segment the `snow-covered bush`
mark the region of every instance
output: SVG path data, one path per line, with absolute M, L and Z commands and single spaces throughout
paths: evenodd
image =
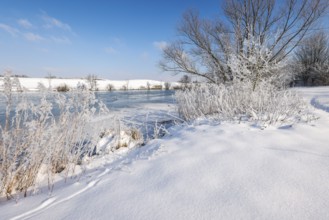
M 273 51 L 266 47 L 266 43 L 261 44 L 259 39 L 250 36 L 248 41 L 244 41 L 244 48 L 249 53 L 231 54 L 228 59 L 227 64 L 231 77 L 231 81 L 220 84 L 205 84 L 195 85 L 191 88 L 184 91 L 180 91 L 176 93 L 177 100 L 179 107 L 179 112 L 184 118 L 188 120 L 211 115 L 224 120 L 241 120 L 242 118 L 267 124 L 271 124 L 279 122 L 296 121 L 304 114 L 306 114 L 305 105 L 301 99 L 297 94 L 286 89 L 286 85 L 292 80 L 292 74 L 284 61 L 278 62 L 273 59 Z
M 111 152 L 113 152 L 121 148 L 132 148 L 139 145 L 143 144 L 143 136 L 139 129 L 133 128 L 126 128 L 128 127 L 123 128 L 120 126 L 116 126 L 116 129 L 108 129 L 102 132 L 102 138 L 98 143 L 95 149 L 94 153 L 99 154 L 107 154 Z
M 192 120 L 201 117 L 213 117 L 222 120 L 248 120 L 255 121 L 262 124 L 271 124 L 285 122 L 289 122 L 299 120 L 304 113 L 305 105 L 301 98 L 294 92 L 289 90 L 280 90 L 272 84 L 266 81 L 260 81 L 254 91 L 253 88 L 253 81 L 236 81 L 229 85 L 204 84 L 194 85 L 190 90 L 176 91 L 176 98 L 178 105 L 179 114 L 186 120 Z
M 67 92 L 71 89 L 67 86 L 69 85 L 63 84 L 61 85 L 60 85 L 56 87 L 56 91 L 61 92 Z
M 79 89 L 65 94 L 53 93 L 46 91 L 43 92 L 39 102 L 32 101 L 23 93 L 12 93 L 14 80 L 8 75 L 4 79 L 4 93 L 0 95 L 6 99 L 6 108 L 4 125 L 0 125 L 0 195 L 6 195 L 9 199 L 14 192 L 21 191 L 26 195 L 28 189 L 34 185 L 41 167 L 46 168 L 48 175 L 48 183 L 50 187 L 53 183 L 55 173 L 63 172 L 66 177 L 71 173 L 73 173 L 76 165 L 80 163 L 82 158 L 90 153 L 99 140 L 99 131 L 90 127 L 90 122 L 95 115 L 100 114 L 107 111 L 106 107 L 98 100 L 95 97 L 93 93 L 86 90 Z M 15 108 L 12 102 L 17 102 Z

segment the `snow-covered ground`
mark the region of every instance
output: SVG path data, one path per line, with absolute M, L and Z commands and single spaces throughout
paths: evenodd
M 126 90 L 147 89 L 148 87 L 151 89 L 158 89 L 161 87 L 165 90 L 165 82 L 161 81 L 149 80 L 119 80 L 98 79 L 96 82 L 97 89 L 101 91 L 107 91 L 110 84 L 112 89 L 121 90 Z M 47 88 L 51 87 L 51 88 L 55 89 L 59 86 L 67 85 L 70 88 L 75 88 L 79 85 L 84 85 L 87 87 L 90 85 L 86 79 L 63 79 L 55 78 L 51 79 L 43 78 L 18 78 L 21 85 L 22 89 L 29 91 L 35 91 L 39 90 L 40 86 Z M 170 89 L 180 84 L 176 82 L 166 82 L 170 84 Z M 0 77 L 0 92 L 3 86 L 2 77 Z
M 152 141 L 147 145 L 124 153 L 119 151 L 115 158 L 99 160 L 92 163 L 87 171 L 66 183 L 60 182 L 56 183 L 54 191 L 49 195 L 46 187 L 24 199 L 20 199 L 17 204 L 13 201 L 0 201 L 0 219 L 199 219 L 329 219 L 329 136 L 329 115 L 328 111 L 329 95 L 329 87 L 297 88 L 320 119 L 312 122 L 274 128 L 267 128 L 263 130 L 246 123 L 218 123 L 206 121 L 197 121 L 193 125 L 175 126 L 170 129 L 170 134 L 161 139 Z

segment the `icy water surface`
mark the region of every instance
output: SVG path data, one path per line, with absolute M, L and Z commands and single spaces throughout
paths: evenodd
M 108 121 L 114 115 L 126 124 L 133 124 L 138 127 L 145 126 L 145 124 L 154 124 L 156 121 L 164 124 L 170 124 L 170 121 L 173 120 L 172 115 L 176 113 L 173 112 L 175 106 L 174 95 L 175 91 L 150 90 L 152 91 L 124 91 L 102 92 L 96 92 L 96 98 L 102 101 L 110 110 Z M 6 100 L 4 95 L 0 93 L 0 124 L 4 126 L 6 104 Z M 39 93 L 26 93 L 27 99 L 32 101 L 34 103 L 39 103 L 43 95 Z M 13 94 L 13 106 L 15 107 L 19 94 Z M 53 110 L 54 115 L 58 114 L 57 109 Z M 110 123 L 110 121 L 106 122 L 106 117 L 104 123 Z M 12 109 L 12 114 L 15 112 Z
M 136 108 L 144 105 L 155 104 L 173 104 L 174 100 L 173 96 L 175 91 L 150 90 L 152 91 L 126 91 L 104 92 L 100 92 L 96 94 L 97 98 L 98 98 L 104 102 L 108 108 L 118 110 L 124 108 Z

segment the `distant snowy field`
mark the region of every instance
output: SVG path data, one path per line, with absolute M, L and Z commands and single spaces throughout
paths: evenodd
M 88 83 L 86 79 L 61 79 L 55 78 L 50 80 L 46 78 L 18 78 L 21 85 L 23 89 L 30 91 L 37 91 L 41 85 L 47 88 L 51 87 L 56 89 L 56 87 L 66 85 L 71 88 L 76 88 L 78 84 L 82 85 L 86 85 L 88 88 Z M 148 86 L 152 88 L 161 86 L 164 90 L 166 82 L 161 81 L 149 80 L 125 80 L 121 81 L 102 79 L 97 79 L 97 86 L 98 90 L 102 91 L 106 91 L 109 84 L 114 87 L 112 88 L 118 90 L 125 88 L 129 90 L 144 89 L 148 88 Z M 177 86 L 180 84 L 176 82 L 170 82 L 171 87 Z M 0 90 L 2 89 L 3 83 L 0 76 Z
M 17 203 L 2 200 L 0 206 L 0 219 L 199 219 L 329 219 L 329 135 L 329 87 L 320 87 L 316 88 L 295 88 L 303 96 L 319 119 L 309 123 L 302 123 L 291 126 L 266 128 L 262 130 L 247 123 L 218 123 L 200 120 L 191 125 L 175 126 L 170 129 L 170 134 L 161 139 L 151 141 L 148 145 L 125 152 L 120 152 L 109 158 L 102 158 L 90 164 L 87 172 L 65 183 L 59 181 L 55 186 L 54 192 L 49 195 L 46 187 Z

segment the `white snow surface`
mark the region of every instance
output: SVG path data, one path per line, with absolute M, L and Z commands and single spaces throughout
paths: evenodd
M 55 190 L 49 195 L 46 188 L 18 202 L 1 200 L 0 205 L 0 219 L 152 219 L 329 219 L 329 114 L 326 107 L 329 102 L 329 87 L 298 89 L 320 119 L 312 122 L 280 127 L 273 127 L 262 130 L 247 123 L 218 123 L 207 121 L 197 121 L 192 125 L 171 127 L 170 134 L 161 139 L 153 140 L 145 146 L 128 151 L 124 154 L 118 154 L 116 158 L 106 162 L 94 164 L 94 169 L 90 169 L 75 179 L 71 179 L 66 183 L 60 182 L 55 185 Z

